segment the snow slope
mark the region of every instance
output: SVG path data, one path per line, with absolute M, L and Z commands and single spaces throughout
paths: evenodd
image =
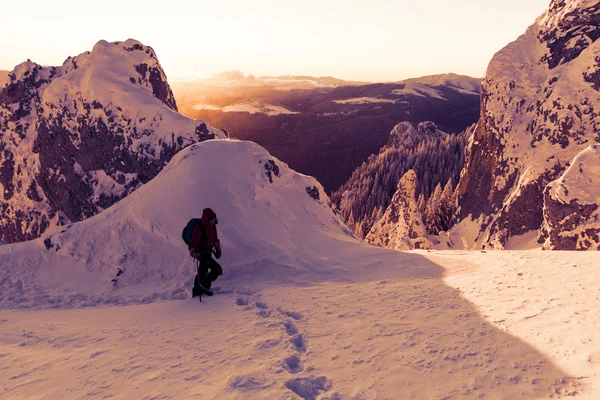
M 587 254 L 576 262 L 571 254 L 556 253 L 394 252 L 358 244 L 359 254 L 369 253 L 387 267 L 374 274 L 366 264 L 361 278 L 351 273 L 342 277 L 344 281 L 316 276 L 300 285 L 272 284 L 225 291 L 199 304 L 195 299 L 132 306 L 70 310 L 0 311 L 0 355 L 0 397 L 8 399 L 32 398 L 42 393 L 49 398 L 94 398 L 305 399 L 516 399 L 569 398 L 596 399 L 600 393 L 598 361 L 600 341 L 593 323 L 598 317 L 595 287 L 597 258 Z M 549 266 L 542 275 L 540 265 Z
M 427 253 L 427 258 L 443 265 L 448 270 L 444 282 L 459 290 L 464 298 L 476 304 L 478 312 L 492 325 L 531 344 L 572 377 L 576 377 L 582 390 L 576 398 L 589 399 L 600 399 L 600 336 L 597 329 L 599 319 L 600 299 L 597 294 L 600 275 L 598 268 L 600 256 L 597 252 L 551 252 L 534 250 L 530 251 L 500 251 L 484 252 L 466 251 L 460 252 L 448 251 Z M 420 250 L 418 254 L 426 254 Z

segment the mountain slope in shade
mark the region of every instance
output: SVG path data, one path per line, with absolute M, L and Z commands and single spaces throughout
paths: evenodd
M 576 155 L 590 145 L 600 141 L 600 41 L 600 5 L 597 1 L 581 0 L 554 0 L 547 11 L 519 38 L 496 54 L 489 65 L 482 86 L 482 110 L 477 130 L 469 145 L 469 154 L 458 190 L 461 221 L 476 225 L 477 234 L 467 245 L 477 247 L 503 248 L 511 237 L 517 237 L 538 231 L 543 222 L 543 195 L 545 186 L 562 175 Z
M 392 199 L 390 205 L 383 216 L 371 229 L 365 239 L 367 243 L 397 250 L 427 249 L 431 248 L 431 244 L 426 238 L 426 232 L 424 224 L 416 202 L 417 180 L 416 174 L 413 170 L 409 170 L 398 183 L 397 190 Z
M 98 42 L 91 51 L 66 60 L 62 67 L 43 67 L 30 61 L 17 65 L 0 84 L 0 127 L 0 237 L 8 242 L 32 239 L 49 229 L 89 217 L 108 207 L 154 177 L 179 150 L 195 142 L 218 137 L 226 137 L 226 132 L 214 129 L 202 120 L 195 121 L 179 114 L 172 92 L 153 49 L 131 39 L 124 42 Z

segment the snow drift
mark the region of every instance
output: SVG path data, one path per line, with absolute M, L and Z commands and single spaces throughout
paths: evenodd
M 333 209 L 321 185 L 313 178 L 296 173 L 254 143 L 229 140 L 216 140 L 193 145 L 179 153 L 157 177 L 117 204 L 94 217 L 62 228 L 53 234 L 34 241 L 4 246 L 0 249 L 0 307 L 62 307 L 149 302 L 157 299 L 188 298 L 194 265 L 181 238 L 182 228 L 190 218 L 199 216 L 204 207 L 212 207 L 220 217 L 219 232 L 224 249 L 222 261 L 227 282 L 243 282 L 247 284 L 253 280 L 291 282 L 306 274 L 321 276 L 345 276 L 339 271 L 357 264 L 356 251 L 367 258 L 360 261 L 364 265 L 378 262 L 368 257 L 382 251 L 359 243 Z M 117 277 L 118 269 L 125 271 Z

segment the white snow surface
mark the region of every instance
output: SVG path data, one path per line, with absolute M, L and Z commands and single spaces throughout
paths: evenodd
M 369 255 L 374 264 L 362 266 L 360 275 L 354 273 L 365 257 L 327 277 L 317 273 L 300 284 L 263 284 L 272 279 L 258 269 L 254 272 L 265 281 L 250 288 L 230 287 L 199 304 L 196 299 L 119 307 L 101 307 L 71 310 L 0 310 L 0 355 L 0 397 L 10 399 L 33 398 L 94 398 L 307 399 L 431 399 L 454 398 L 526 399 L 561 398 L 596 399 L 600 396 L 600 334 L 593 323 L 599 319 L 597 287 L 600 278 L 598 253 L 538 252 L 397 252 L 374 248 L 354 242 L 355 254 Z

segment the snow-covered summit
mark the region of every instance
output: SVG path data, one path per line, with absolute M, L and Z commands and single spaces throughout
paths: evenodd
M 420 123 L 416 126 L 409 122 L 402 122 L 396 125 L 391 131 L 389 140 L 386 146 L 393 147 L 414 147 L 425 141 L 434 140 L 439 140 L 448 135 L 439 129 L 436 124 L 430 121 L 426 121 Z
M 579 0 L 565 1 L 552 1 L 549 9 L 520 37 L 496 54 L 490 63 L 482 84 L 482 109 L 478 127 L 469 144 L 467 161 L 458 190 L 461 221 L 473 221 L 478 232 L 467 246 L 503 248 L 511 237 L 518 237 L 540 230 L 543 220 L 543 192 L 547 184 L 560 177 L 574 157 L 587 147 L 600 140 L 597 133 L 600 122 L 600 65 L 598 61 L 600 52 L 600 4 L 595 1 Z
M 345 276 L 344 269 L 360 261 L 352 259 L 365 247 L 353 235 L 333 208 L 321 185 L 313 178 L 296 173 L 255 143 L 230 140 L 215 140 L 193 145 L 181 151 L 156 178 L 100 214 L 34 241 L 2 246 L 0 253 L 0 307 L 63 307 L 145 302 L 161 299 L 189 297 L 194 265 L 181 238 L 181 231 L 190 218 L 200 216 L 204 207 L 212 207 L 219 216 L 219 234 L 223 248 L 224 281 L 247 284 L 253 280 L 291 282 L 307 274 L 319 276 Z M 118 278 L 117 290 L 113 291 L 111 282 L 118 268 L 125 272 Z M 372 263 L 368 254 L 359 262 Z
M 87 218 L 110 206 L 156 175 L 179 150 L 197 141 L 227 136 L 226 132 L 215 129 L 202 120 L 193 120 L 177 113 L 177 106 L 165 75 L 152 48 L 130 39 L 124 42 L 98 42 L 91 51 L 67 59 L 61 67 L 43 67 L 30 61 L 19 64 L 0 83 L 0 203 L 0 237 L 8 242 L 32 239 L 57 226 Z

